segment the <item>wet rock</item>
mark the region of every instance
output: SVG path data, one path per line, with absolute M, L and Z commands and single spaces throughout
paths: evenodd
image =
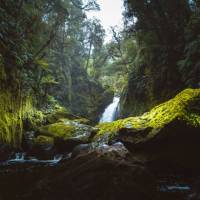
M 84 143 L 85 142 L 78 138 L 69 138 L 65 140 L 64 140 L 61 138 L 58 137 L 54 139 L 54 146 L 57 153 L 67 153 L 71 152 L 74 148 L 75 147 L 79 145 Z
M 39 135 L 44 135 L 49 136 L 55 138 L 55 137 L 59 137 L 65 139 L 67 139 L 72 137 L 76 138 L 74 137 L 84 140 L 88 140 L 88 139 L 90 136 L 93 129 L 92 127 L 84 124 L 81 124 L 78 122 L 66 119 L 64 119 L 62 120 L 64 121 L 55 123 L 45 126 L 39 128 Z
M 29 151 L 33 146 L 35 144 L 35 140 L 36 136 L 35 131 L 25 131 L 23 135 L 22 141 L 22 145 L 21 145 L 23 150 L 25 151 Z
M 89 153 L 93 148 L 91 144 L 80 144 L 76 146 L 72 151 L 72 158 L 76 158 L 74 157 L 78 156 Z
M 196 177 L 196 180 L 194 184 L 194 187 L 191 194 L 189 195 L 188 196 L 187 200 L 200 200 L 200 182 L 199 177 Z
M 15 149 L 10 146 L 6 144 L 0 143 L 0 161 L 3 161 L 7 160 Z
M 141 116 L 128 118 L 108 123 L 98 125 L 99 130 L 97 134 L 94 138 L 94 141 L 107 144 L 112 143 L 112 141 L 121 141 L 133 155 L 144 159 L 158 169 L 162 167 L 168 169 L 168 165 L 175 166 L 179 166 L 180 168 L 195 169 L 200 169 L 200 162 L 198 158 L 198 153 L 200 150 L 200 112 L 199 108 L 200 96 L 200 89 L 186 89 L 177 95 L 172 99 L 157 106 L 150 111 Z
M 54 144 L 54 139 L 51 137 L 39 135 L 35 138 L 34 139 L 32 144 L 28 149 L 27 154 L 31 156 L 35 156 L 40 159 L 51 159 L 56 152 L 55 153 Z
M 151 200 L 155 195 L 155 182 L 154 178 L 140 162 L 130 159 L 127 155 L 122 156 L 116 151 L 101 151 L 95 150 L 91 152 L 74 158 L 69 161 L 64 163 L 48 177 L 45 177 L 36 183 L 32 189 L 24 195 L 22 199 L 47 199 L 52 200 L 65 198 L 69 200 L 78 200 L 82 199 L 89 200 L 114 200 L 129 199 L 133 197 L 138 200 Z
M 122 129 L 119 131 L 118 138 L 127 148 L 131 152 L 135 155 L 143 155 L 144 158 L 151 162 L 151 161 L 155 162 L 156 160 L 156 165 L 160 165 L 164 163 L 173 163 L 185 168 L 197 169 L 200 168 L 200 160 L 196 158 L 198 158 L 198 153 L 200 150 L 200 137 L 199 133 L 200 129 L 186 123 L 185 121 L 177 119 L 173 121 L 161 128 L 155 129 L 150 129 L 152 128 L 137 131 L 134 129 Z M 158 163 L 160 159 L 160 164 Z
M 88 125 L 79 123 L 75 120 L 62 119 L 62 121 L 52 124 L 41 127 L 39 129 L 38 135 L 52 138 L 54 144 L 54 148 L 57 153 L 67 153 L 71 152 L 74 147 L 80 144 L 84 144 L 89 143 L 94 134 L 96 134 L 96 129 Z

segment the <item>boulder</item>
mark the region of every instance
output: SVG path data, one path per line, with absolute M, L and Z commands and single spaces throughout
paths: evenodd
M 62 121 L 62 119 L 64 119 L 73 120 L 83 124 L 88 124 L 91 122 L 88 119 L 84 118 L 82 118 L 73 114 L 72 114 L 69 112 L 65 110 L 59 109 L 61 110 L 57 110 L 52 113 L 48 114 L 47 113 L 46 119 L 47 123 L 51 124 L 54 123 L 59 122 L 57 121 Z
M 55 154 L 54 143 L 54 139 L 52 137 L 44 136 L 40 135 L 35 138 L 31 146 L 29 146 L 28 152 L 27 150 L 28 155 L 35 156 L 40 159 L 52 159 L 54 154 Z
M 93 148 L 91 144 L 80 144 L 75 147 L 74 148 L 72 151 L 72 156 L 71 154 L 72 158 L 76 158 L 74 157 L 89 153 Z
M 200 89 L 186 89 L 170 100 L 157 106 L 150 111 L 141 116 L 128 118 L 108 123 L 101 124 L 97 126 L 99 129 L 93 140 L 100 143 L 102 142 L 108 144 L 114 141 L 121 141 L 127 148 L 131 152 L 136 156 L 142 158 L 148 162 L 156 161 L 157 167 L 159 169 L 161 165 L 168 166 L 169 162 L 182 167 L 195 169 L 200 167 L 200 161 L 198 158 L 198 152 L 200 152 L 200 106 Z
M 0 144 L 0 162 L 3 161 L 7 160 L 10 156 L 12 152 L 16 150 L 16 149 L 7 144 L 1 143 Z
M 28 190 L 22 199 L 46 199 L 53 200 L 57 199 L 78 200 L 114 200 L 128 199 L 133 198 L 139 200 L 149 200 L 154 199 L 156 191 L 156 183 L 154 178 L 148 171 L 141 162 L 135 160 L 129 157 L 131 155 L 121 153 L 117 151 L 117 146 L 112 151 L 107 149 L 106 151 L 95 150 L 85 154 L 76 157 L 64 163 L 45 177 L 36 182 L 32 188 Z
M 48 125 L 40 127 L 39 130 L 38 135 L 46 136 L 49 137 L 53 138 L 56 151 L 56 152 L 61 153 L 71 152 L 74 147 L 80 144 L 88 143 L 90 142 L 90 138 L 93 133 L 96 129 L 88 125 L 79 123 L 79 122 L 75 120 L 62 119 L 62 121 Z

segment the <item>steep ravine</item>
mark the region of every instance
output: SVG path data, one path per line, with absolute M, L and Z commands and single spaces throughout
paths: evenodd
M 38 128 L 32 137 L 24 137 L 28 141 L 23 141 L 26 148 L 16 152 L 12 150 L 5 150 L 6 147 L 1 146 L 1 155 L 3 155 L 3 147 L 5 155 L 1 157 L 0 170 L 0 189 L 1 187 L 0 200 L 7 200 L 43 199 L 53 200 L 57 199 L 78 200 L 82 199 L 89 200 L 117 200 L 126 199 L 149 200 L 198 200 L 199 196 L 200 166 L 199 154 L 200 150 L 200 112 L 199 108 L 200 96 L 200 89 L 186 89 L 177 95 L 172 99 L 157 106 L 148 112 L 140 116 L 127 118 L 111 122 L 107 122 L 101 123 L 93 128 L 88 120 L 59 111 L 52 113 L 47 118 L 48 123 Z M 116 111 L 118 100 L 114 99 L 112 109 L 114 114 Z

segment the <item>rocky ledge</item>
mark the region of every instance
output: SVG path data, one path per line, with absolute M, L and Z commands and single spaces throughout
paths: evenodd
M 200 150 L 200 89 L 186 89 L 170 100 L 157 106 L 150 111 L 141 116 L 128 118 L 112 122 L 113 123 L 106 123 L 98 125 L 99 130 L 97 134 L 94 138 L 94 141 L 110 144 L 116 141 L 122 142 L 133 155 L 141 158 L 145 161 L 151 163 L 156 161 L 157 163 L 163 164 L 163 162 L 181 166 L 181 167 L 195 169 L 200 168 L 200 161 L 198 157 Z

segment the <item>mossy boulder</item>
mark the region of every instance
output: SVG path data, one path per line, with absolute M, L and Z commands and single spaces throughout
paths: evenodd
M 131 117 L 108 123 L 98 124 L 99 131 L 94 138 L 94 141 L 111 143 L 112 141 L 117 140 L 123 142 L 128 149 L 134 153 L 143 154 L 145 158 L 148 153 L 148 158 L 152 157 L 152 158 L 165 156 L 174 161 L 176 160 L 181 165 L 193 166 L 197 163 L 200 167 L 200 161 L 198 161 L 197 157 L 200 150 L 200 104 L 200 89 L 186 89 L 170 100 L 157 106 L 150 111 L 138 117 Z
M 47 136 L 53 138 L 54 142 L 54 144 L 59 152 L 70 152 L 74 147 L 75 146 L 79 144 L 88 143 L 90 140 L 91 135 L 95 130 L 94 128 L 88 125 L 82 124 L 75 120 L 62 119 L 59 122 L 44 126 L 40 127 L 39 130 L 38 135 Z
M 91 123 L 90 122 L 88 119 L 84 118 L 82 118 L 73 114 L 72 114 L 69 112 L 65 110 L 58 110 L 54 111 L 54 112 L 47 115 L 46 118 L 47 123 L 51 124 L 54 123 L 55 123 L 63 119 L 67 119 L 76 121 L 80 123 L 87 124 Z
M 55 138 L 58 137 L 63 138 L 64 140 L 70 137 L 73 137 L 75 132 L 75 127 L 70 124 L 66 124 L 62 122 L 58 122 L 56 123 L 55 123 L 41 127 L 40 129 L 39 127 L 39 134 L 45 135 L 51 137 Z
M 49 146 L 52 146 L 54 142 L 52 137 L 44 136 L 39 136 L 34 139 L 35 143 L 35 145 L 40 146 L 44 146 L 44 148 L 47 147 L 45 148 L 49 148 Z
M 35 138 L 34 138 L 31 146 L 29 146 L 27 153 L 30 156 L 35 156 L 40 159 L 52 159 L 54 155 L 55 151 L 54 146 L 54 139 L 51 137 L 39 135 Z
M 85 118 L 77 117 L 78 118 L 74 118 L 73 121 L 74 122 L 81 124 L 90 125 L 91 123 L 91 121 Z M 61 118 L 56 122 L 63 122 L 67 120 L 68 119 L 70 118 L 65 119 L 67 118 Z
M 155 107 L 149 112 L 147 112 L 140 116 L 135 117 L 131 117 L 119 120 L 109 123 L 102 123 L 96 126 L 100 129 L 98 133 L 95 137 L 96 139 L 106 134 L 108 134 L 110 138 L 114 137 L 118 132 L 121 128 L 132 128 L 140 130 L 148 127 L 152 127 L 152 129 L 156 129 L 164 127 L 167 124 L 171 122 L 176 119 L 183 120 L 195 127 L 200 127 L 200 110 L 199 106 L 200 102 L 200 89 L 187 89 L 179 93 L 174 98 Z M 148 137 L 152 137 L 155 132 L 153 130 Z

